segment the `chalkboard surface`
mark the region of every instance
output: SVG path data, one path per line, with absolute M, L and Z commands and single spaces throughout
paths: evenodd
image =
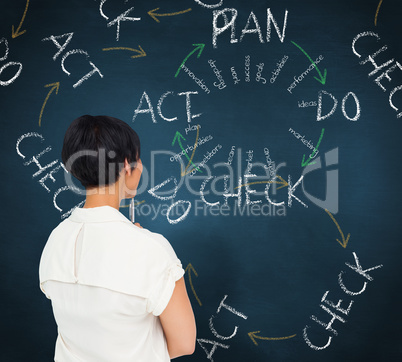
M 194 355 L 181 358 L 185 361 L 394 361 L 402 360 L 401 337 L 401 220 L 399 215 L 401 196 L 402 48 L 400 44 L 402 7 L 398 0 L 283 1 L 185 0 L 175 1 L 92 0 L 48 1 L 13 0 L 0 3 L 1 167 L 1 303 L 2 361 L 52 361 L 57 332 L 49 300 L 39 291 L 38 266 L 41 252 L 51 230 L 84 200 L 80 184 L 64 170 L 60 154 L 64 134 L 70 122 L 82 114 L 109 115 L 127 121 L 141 136 L 144 171 L 136 201 L 135 219 L 145 227 L 162 234 L 170 241 L 186 269 L 186 283 L 197 320 L 197 347 Z M 127 200 L 119 209 L 129 218 Z

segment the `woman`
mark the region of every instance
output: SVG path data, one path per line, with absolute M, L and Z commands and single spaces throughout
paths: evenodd
M 67 170 L 79 180 L 86 189 L 86 198 L 84 206 L 76 209 L 52 231 L 42 253 L 39 269 L 40 288 L 51 301 L 58 332 L 55 349 L 55 361 L 121 362 L 125 361 L 146 362 L 166 361 L 184 355 L 194 353 L 196 329 L 193 312 L 186 290 L 181 263 L 168 241 L 161 235 L 149 231 L 131 223 L 119 210 L 121 199 L 135 197 L 142 170 L 139 138 L 135 131 L 122 121 L 111 117 L 85 115 L 73 121 L 66 132 L 62 152 L 62 158 Z

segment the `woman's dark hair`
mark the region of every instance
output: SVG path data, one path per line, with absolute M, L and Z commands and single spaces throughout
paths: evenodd
M 105 116 L 96 116 L 84 115 L 74 120 L 67 130 L 64 139 L 61 156 L 64 164 L 69 172 L 79 180 L 84 187 L 94 187 L 112 184 L 118 180 L 120 171 L 123 168 L 125 157 L 134 169 L 140 157 L 140 141 L 136 132 L 126 123 L 116 118 Z

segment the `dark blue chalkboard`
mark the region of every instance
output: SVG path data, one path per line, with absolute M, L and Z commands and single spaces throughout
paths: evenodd
M 1 3 L 0 64 L 2 190 L 0 259 L 2 283 L 1 361 L 52 361 L 57 333 L 50 302 L 39 290 L 38 268 L 41 252 L 52 229 L 85 197 L 71 189 L 81 185 L 64 171 L 60 153 L 64 134 L 70 122 L 82 114 L 109 115 L 127 121 L 141 137 L 144 172 L 136 200 L 135 217 L 143 226 L 167 236 L 186 269 L 186 283 L 197 321 L 198 341 L 194 355 L 181 358 L 185 361 L 396 361 L 402 359 L 400 323 L 401 225 L 398 206 L 401 201 L 400 141 L 402 128 L 402 48 L 400 44 L 402 7 L 398 1 L 258 1 L 210 0 L 152 1 L 94 0 L 79 1 L 16 0 Z M 127 201 L 119 209 L 129 218 Z

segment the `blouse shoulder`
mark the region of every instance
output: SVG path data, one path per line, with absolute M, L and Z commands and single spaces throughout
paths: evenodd
M 41 287 L 48 280 L 53 280 L 101 287 L 120 292 L 145 298 L 154 301 L 148 310 L 153 312 L 161 310 L 165 303 L 155 302 L 163 297 L 164 302 L 177 281 L 184 273 L 182 265 L 169 241 L 162 235 L 123 221 L 82 223 L 65 219 L 51 233 L 42 253 L 39 269 L 39 276 Z M 83 231 L 79 265 L 75 265 L 76 240 L 81 231 Z M 169 292 L 158 293 L 157 289 L 162 290 L 169 284 Z M 155 289 L 156 284 L 160 287 Z
M 141 233 L 145 239 L 157 248 L 160 252 L 165 254 L 166 252 L 166 255 L 169 259 L 174 260 L 178 259 L 176 254 L 172 246 L 168 240 L 161 234 L 142 228 L 138 228 L 137 226 L 133 225 L 131 226 L 138 229 L 138 233 Z

